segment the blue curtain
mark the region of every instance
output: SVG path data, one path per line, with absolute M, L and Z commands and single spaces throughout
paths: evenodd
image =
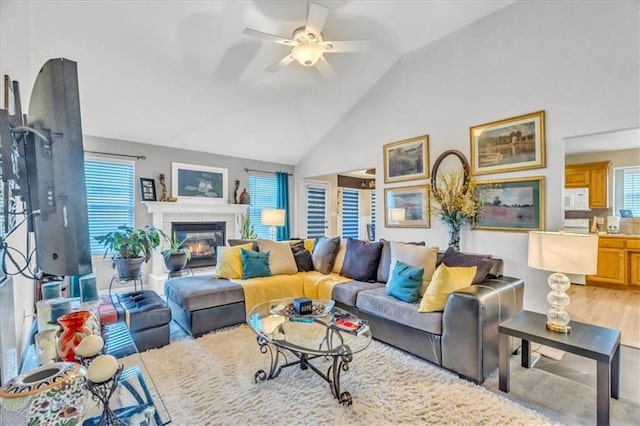
M 290 216 L 289 197 L 288 172 L 276 172 L 276 209 L 285 209 L 285 225 L 281 227 L 276 227 L 276 239 L 280 241 L 290 239 Z

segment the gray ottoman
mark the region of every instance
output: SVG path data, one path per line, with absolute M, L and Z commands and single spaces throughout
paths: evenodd
M 199 276 L 188 276 L 169 279 L 165 284 L 165 294 L 173 315 L 173 319 L 189 333 L 196 337 L 220 328 L 245 322 L 244 293 L 241 286 L 225 279 L 214 278 L 210 275 L 203 275 Z
M 112 299 L 117 299 L 116 309 L 119 313 L 119 317 L 125 322 L 136 345 L 137 349 L 141 352 L 149 349 L 156 348 L 169 344 L 170 340 L 170 333 L 169 324 L 171 320 L 171 312 L 169 308 L 162 298 L 154 292 L 149 290 L 112 295 Z

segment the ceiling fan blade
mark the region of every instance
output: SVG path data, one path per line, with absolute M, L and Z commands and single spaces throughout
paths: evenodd
M 294 61 L 294 58 L 289 54 L 274 64 L 265 69 L 267 70 L 266 71 L 274 73 L 285 67 L 287 65 Z
M 321 44 L 325 52 L 330 53 L 338 53 L 361 52 L 371 50 L 372 44 L 371 40 L 354 40 L 350 41 L 326 41 Z
M 288 46 L 297 46 L 298 43 L 296 41 L 288 39 L 275 35 L 247 28 L 245 28 L 242 33 L 249 36 L 270 41 Z
M 324 25 L 329 12 L 329 9 L 316 3 L 310 3 L 309 8 L 305 30 L 306 35 L 311 34 L 316 35 L 316 39 L 321 33 Z
M 327 58 L 322 57 L 316 64 L 316 66 L 321 75 L 326 79 L 331 79 L 335 77 L 336 73 L 334 69 L 331 65 L 326 59 Z

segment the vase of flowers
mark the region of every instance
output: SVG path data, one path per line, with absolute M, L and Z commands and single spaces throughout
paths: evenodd
M 451 171 L 440 173 L 436 181 L 432 183 L 432 198 L 434 202 L 433 208 L 440 220 L 448 225 L 449 229 L 449 246 L 456 250 L 460 250 L 460 230 L 463 225 L 467 223 L 472 223 L 481 218 L 482 212 L 482 206 L 479 200 L 475 199 L 475 189 L 476 183 L 474 178 L 465 174 L 463 170 L 451 172 Z

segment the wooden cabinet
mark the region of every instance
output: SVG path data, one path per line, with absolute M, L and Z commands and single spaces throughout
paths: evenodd
M 631 288 L 640 288 L 640 239 L 632 238 L 600 236 L 599 240 L 597 272 L 596 275 L 587 276 L 586 280 L 588 285 L 596 285 Z
M 585 163 L 581 164 L 569 165 L 565 166 L 565 188 L 589 188 L 589 208 L 608 208 L 608 179 L 609 169 L 612 163 L 608 161 L 603 162 Z

